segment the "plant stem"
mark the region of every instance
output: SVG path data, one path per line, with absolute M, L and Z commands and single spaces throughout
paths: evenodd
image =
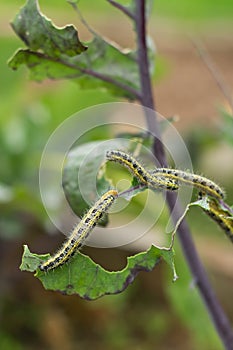
M 130 18 L 133 19 L 134 19 L 134 15 L 126 6 L 122 5 L 116 1 L 112 0 L 107 0 L 107 2 L 108 2 L 113 6 L 117 8 Z
M 158 162 L 160 166 L 166 166 L 166 161 L 164 149 L 160 136 L 159 123 L 156 122 L 156 115 L 154 105 L 149 68 L 148 59 L 148 54 L 146 42 L 145 17 L 145 1 L 140 1 L 136 0 L 136 9 L 135 20 L 138 54 L 138 61 L 140 77 L 141 89 L 141 105 L 148 108 L 143 109 L 146 117 L 148 131 L 154 136 L 153 148 L 154 156 L 156 156 Z M 153 114 L 149 109 L 153 110 Z
M 189 228 L 185 220 L 183 220 L 178 229 L 178 234 L 184 254 L 196 284 L 208 310 L 212 318 L 213 322 L 220 337 L 227 350 L 233 350 L 233 333 L 229 322 L 213 291 L 206 273 L 197 253 Z M 149 72 L 149 65 L 147 53 L 146 36 L 146 31 L 145 0 L 135 0 L 136 4 L 135 22 L 137 39 L 138 53 L 138 61 L 140 74 L 141 88 L 141 101 L 142 105 L 153 110 L 155 109 Z M 145 108 L 145 114 L 148 130 L 155 136 L 155 140 L 153 150 L 154 154 L 157 158 L 160 164 L 167 167 L 167 163 L 163 146 L 161 141 L 160 132 L 157 119 L 155 113 L 149 113 Z M 176 194 L 169 192 L 167 194 L 167 203 L 171 213 L 174 222 L 175 224 L 182 214 L 181 208 L 176 204 Z

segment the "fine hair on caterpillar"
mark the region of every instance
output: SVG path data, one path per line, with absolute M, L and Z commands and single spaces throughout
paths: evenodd
M 126 167 L 139 181 L 141 183 L 152 189 L 157 189 L 157 188 L 169 190 L 177 190 L 181 184 L 188 185 L 192 186 L 200 190 L 199 191 L 217 199 L 220 200 L 224 198 L 224 191 L 216 184 L 212 181 L 204 177 L 191 173 L 180 170 L 175 169 L 163 168 L 157 168 L 154 170 L 146 170 L 135 158 L 123 151 L 117 150 L 110 150 L 112 151 L 107 151 L 106 156 L 107 160 L 116 162 Z
M 163 168 L 155 168 L 157 169 L 151 172 L 154 176 L 163 176 L 167 178 L 175 180 L 179 184 L 191 185 L 192 186 L 197 188 L 201 192 L 206 194 L 219 200 L 223 199 L 225 197 L 224 192 L 219 186 L 212 181 L 204 177 L 191 173 L 180 170 L 175 169 Z
M 176 180 L 165 177 L 163 175 L 155 176 L 145 169 L 134 157 L 123 151 L 119 150 L 111 150 L 106 152 L 106 159 L 120 164 L 127 168 L 138 181 L 149 188 L 154 189 L 164 189 L 173 191 L 178 189 L 179 187 Z
M 222 209 L 219 205 L 215 200 L 208 200 L 208 208 L 203 208 L 204 212 L 208 214 L 208 216 L 212 218 L 220 227 L 222 229 L 223 229 L 226 235 L 231 241 L 233 244 L 233 221 L 231 215 L 230 217 L 230 213 Z
M 38 267 L 40 270 L 45 272 L 56 268 L 62 265 L 68 261 L 84 244 L 86 240 L 91 232 L 103 215 L 103 214 L 107 212 L 118 196 L 118 192 L 116 190 L 112 189 L 102 195 L 97 201 L 89 210 L 84 216 L 80 222 L 74 227 L 68 239 L 65 241 L 60 249 L 46 261 L 41 263 Z

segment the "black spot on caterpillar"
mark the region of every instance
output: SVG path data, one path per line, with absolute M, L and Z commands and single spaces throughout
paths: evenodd
M 212 181 L 204 177 L 194 174 L 179 170 L 175 169 L 162 168 L 158 168 L 152 172 L 153 175 L 158 176 L 163 176 L 176 181 L 181 184 L 190 185 L 195 187 L 199 189 L 201 192 L 213 197 L 219 200 L 224 198 L 224 191 L 216 184 Z
M 85 241 L 103 214 L 103 213 L 107 212 L 110 207 L 118 196 L 118 192 L 115 190 L 110 190 L 102 196 L 86 214 L 82 219 L 78 225 L 74 227 L 69 238 L 68 239 L 57 252 L 46 261 L 41 263 L 38 267 L 40 270 L 46 272 L 64 264 L 84 245 Z
M 232 214 L 227 211 L 221 209 L 220 205 L 214 199 L 212 200 L 208 199 L 208 209 L 203 208 L 204 211 L 221 227 L 225 232 L 227 236 L 231 241 L 233 244 L 233 219 L 231 215 Z
M 116 162 L 122 165 L 128 169 L 132 174 L 134 176 L 138 179 L 139 182 L 145 185 L 150 188 L 155 189 L 178 190 L 178 185 L 176 180 L 167 178 L 162 175 L 155 176 L 144 168 L 134 157 L 122 151 L 118 150 L 111 150 L 106 152 L 106 156 L 107 160 Z

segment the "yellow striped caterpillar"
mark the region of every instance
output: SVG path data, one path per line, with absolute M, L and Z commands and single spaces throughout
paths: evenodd
M 101 218 L 104 213 L 107 212 L 110 207 L 118 196 L 118 192 L 115 190 L 110 190 L 102 195 L 100 199 L 95 203 L 93 207 L 89 209 L 89 210 L 79 223 L 72 231 L 70 236 L 67 241 L 65 241 L 59 251 L 57 252 L 46 261 L 41 263 L 38 267 L 40 270 L 46 272 L 64 264 L 66 262 L 84 245 L 85 241 L 89 235 L 92 230 Z
M 150 173 L 154 175 L 155 176 L 164 176 L 164 178 L 172 179 L 176 181 L 179 185 L 180 184 L 190 185 L 199 189 L 201 193 L 204 193 L 219 200 L 223 199 L 224 197 L 224 193 L 222 189 L 212 181 L 204 177 L 194 174 L 179 170 L 166 168 L 158 168 Z
M 106 156 L 107 160 L 116 162 L 122 165 L 128 169 L 132 174 L 132 175 L 136 177 L 141 184 L 145 185 L 150 188 L 155 189 L 178 190 L 179 187 L 176 180 L 170 179 L 161 175 L 155 176 L 146 170 L 135 158 L 128 154 L 122 151 L 118 150 L 111 150 L 106 152 Z
M 208 203 L 208 209 L 203 207 L 202 207 L 205 212 L 223 229 L 228 237 L 231 241 L 233 244 L 233 219 L 231 215 L 232 214 L 227 211 L 223 210 L 220 206 L 215 200 L 210 200 L 209 198 Z

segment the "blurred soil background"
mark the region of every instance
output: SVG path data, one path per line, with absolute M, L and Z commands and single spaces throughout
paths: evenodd
M 95 104 L 117 100 L 102 91 L 81 91 L 71 82 L 64 81 L 54 82 L 49 81 L 39 84 L 30 81 L 25 68 L 13 73 L 5 64 L 16 49 L 23 46 L 12 30 L 9 24 L 24 2 L 2 0 L 0 6 L 0 67 L 1 71 L 0 82 L 0 150 L 1 167 L 0 172 L 0 324 L 0 348 L 5 350 L 18 349 L 94 349 L 119 350 L 127 349 L 144 350 L 151 349 L 220 350 L 222 347 L 192 281 L 177 242 L 176 264 L 180 279 L 173 285 L 170 272 L 162 262 L 152 273 L 140 273 L 136 281 L 121 295 L 105 297 L 92 303 L 74 296 L 68 297 L 57 293 L 45 291 L 39 281 L 30 274 L 19 271 L 23 243 L 27 243 L 33 252 L 43 253 L 55 251 L 65 237 L 50 226 L 40 199 L 37 172 L 42 151 L 50 134 L 63 120 L 78 110 Z M 230 112 L 229 106 L 213 77 L 198 55 L 191 38 L 196 38 L 202 42 L 232 93 L 233 79 L 233 2 L 229 0 L 205 1 L 165 1 L 159 0 L 154 2 L 149 27 L 150 33 L 155 42 L 157 52 L 155 73 L 153 79 L 157 110 L 165 117 L 178 116 L 179 120 L 175 124 L 187 144 L 196 172 L 205 174 L 225 187 L 227 194 L 227 202 L 231 205 L 233 201 L 233 123 L 229 123 L 224 110 Z M 233 324 L 232 292 L 233 288 L 233 257 L 231 244 L 219 229 L 197 209 L 192 209 L 187 217 L 199 252 L 220 302 Z M 104 1 L 80 1 L 80 8 L 88 23 L 99 32 L 124 47 L 134 47 L 134 34 L 128 20 Z M 39 2 L 43 11 L 58 27 L 72 22 L 78 28 L 80 40 L 90 40 L 90 35 L 66 1 L 43 1 Z M 84 252 L 107 268 L 115 270 L 124 267 L 127 256 L 143 249 L 145 245 L 141 242 L 125 249 L 103 249 L 85 248 Z M 163 221 L 160 227 L 154 229 L 154 234 L 163 230 Z

